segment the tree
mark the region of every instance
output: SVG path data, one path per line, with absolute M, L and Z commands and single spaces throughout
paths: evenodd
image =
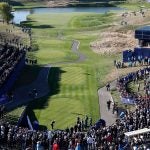
M 11 12 L 12 11 L 12 7 L 7 3 L 4 2 L 0 3 L 0 9 L 1 15 L 4 21 L 8 23 L 7 24 L 12 20 L 14 16 L 13 15 Z

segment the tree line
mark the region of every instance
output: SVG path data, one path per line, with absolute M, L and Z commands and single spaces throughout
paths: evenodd
M 4 22 L 6 22 L 8 24 L 14 17 L 12 13 L 12 7 L 6 2 L 0 2 L 0 14 Z

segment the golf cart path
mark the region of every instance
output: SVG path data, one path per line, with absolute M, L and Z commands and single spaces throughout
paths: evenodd
M 99 103 L 100 114 L 101 118 L 102 119 L 106 121 L 106 125 L 108 126 L 114 124 L 116 122 L 117 116 L 117 115 L 112 113 L 113 107 L 113 103 L 114 103 L 111 95 L 109 91 L 106 90 L 106 87 L 102 87 L 104 88 L 100 88 L 98 91 Z M 110 100 L 111 100 L 111 106 L 109 111 L 107 108 L 107 101 Z M 116 81 L 112 81 L 114 82 L 110 83 L 111 87 L 112 88 L 116 87 Z

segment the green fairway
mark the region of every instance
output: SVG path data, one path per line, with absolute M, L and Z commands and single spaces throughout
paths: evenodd
M 39 121 L 40 125 L 50 128 L 50 121 L 56 120 L 55 129 L 63 129 L 74 124 L 76 121 L 77 115 L 84 119 L 86 115 L 93 118 L 93 122 L 100 118 L 99 109 L 98 97 L 97 92 L 98 88 L 102 86 L 107 82 L 105 78 L 106 75 L 111 72 L 113 60 L 119 56 L 113 55 L 99 55 L 95 53 L 91 50 L 89 46 L 90 42 L 96 39 L 99 34 L 101 30 L 111 25 L 114 19 L 115 14 L 110 13 L 106 14 L 82 13 L 64 13 L 60 14 L 47 14 L 29 15 L 29 22 L 24 23 L 32 28 L 33 35 L 32 33 L 33 38 L 39 46 L 39 50 L 31 53 L 31 54 L 38 59 L 38 65 L 50 64 L 54 64 L 50 70 L 49 79 L 50 93 L 45 97 L 41 99 L 31 102 L 28 107 L 28 111 L 32 121 L 36 119 Z M 79 56 L 72 51 L 71 48 L 72 42 L 74 39 L 80 42 L 79 50 L 85 57 L 85 61 L 84 59 L 79 62 L 77 61 Z M 71 62 L 66 64 L 65 62 Z
M 149 8 L 150 7 L 150 3 L 146 2 L 143 2 L 139 3 L 141 2 L 136 2 L 136 0 L 133 2 L 122 3 L 117 5 L 118 7 L 122 7 L 126 9 L 136 11 L 140 9 L 141 8 Z

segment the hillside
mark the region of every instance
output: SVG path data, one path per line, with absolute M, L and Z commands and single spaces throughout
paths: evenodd
M 99 6 L 103 7 L 103 6 L 107 7 L 105 6 L 111 7 L 115 5 L 113 4 L 119 3 L 126 2 L 126 0 L 112 0 L 114 1 L 110 0 L 2 0 L 5 1 L 9 2 L 12 6 L 19 8 L 23 8 L 40 7 L 86 7 Z
M 113 7 L 119 4 L 126 3 L 134 3 L 148 1 L 146 0 L 2 0 L 0 1 L 8 2 L 15 8 L 25 8 L 42 7 Z

